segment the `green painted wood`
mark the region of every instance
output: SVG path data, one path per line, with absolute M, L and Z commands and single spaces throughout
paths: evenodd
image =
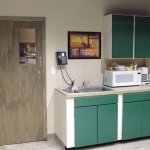
M 142 17 L 136 16 L 135 19 L 135 58 L 149 58 L 150 56 L 150 17 Z
M 134 21 L 134 17 L 132 16 L 113 15 L 112 18 L 112 58 L 133 58 L 133 35 Z
M 75 98 L 75 107 L 88 106 L 93 105 L 108 104 L 113 103 L 117 103 L 118 99 L 118 96 L 116 95 L 110 95 L 108 96 L 104 95 L 106 96 L 99 96 L 87 97 L 83 97 Z
M 143 116 L 142 121 L 142 136 L 150 136 L 150 101 L 146 101 L 142 102 L 143 104 L 143 111 L 142 118 Z
M 84 146 L 93 145 L 97 144 L 97 106 L 91 106 L 89 107 L 85 107 L 75 108 L 75 147 L 80 147 Z
M 150 92 L 138 92 L 140 93 L 135 93 L 123 94 L 124 103 L 125 102 L 132 102 L 137 101 L 150 100 Z
M 123 140 L 132 139 L 141 137 L 141 133 L 142 127 L 141 128 L 142 116 L 142 102 L 133 102 L 131 103 L 124 103 L 123 114 Z
M 117 118 L 118 110 L 117 104 L 110 104 L 108 105 L 102 105 L 98 106 L 98 144 L 111 142 L 116 141 L 117 141 L 117 122 L 118 116 Z

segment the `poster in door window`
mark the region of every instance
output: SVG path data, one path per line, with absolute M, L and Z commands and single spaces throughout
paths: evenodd
M 35 29 L 29 29 L 19 28 L 19 58 L 20 64 L 36 64 L 36 33 Z
M 71 59 L 97 59 L 101 58 L 101 33 L 99 32 L 85 32 L 69 31 L 68 34 L 68 58 Z

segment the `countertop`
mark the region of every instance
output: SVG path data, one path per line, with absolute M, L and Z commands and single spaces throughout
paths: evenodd
M 105 95 L 120 94 L 126 93 L 141 92 L 145 92 L 150 91 L 150 85 L 140 85 L 142 86 L 138 86 L 122 87 L 113 88 L 107 87 L 107 88 L 111 89 L 111 91 L 107 91 L 95 92 L 90 92 L 74 93 L 68 93 L 64 91 L 61 89 L 55 89 L 56 91 L 61 93 L 67 97 L 68 98 L 80 97 L 95 96 Z M 105 87 L 104 85 L 103 87 Z

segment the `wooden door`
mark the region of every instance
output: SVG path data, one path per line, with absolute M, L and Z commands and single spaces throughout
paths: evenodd
M 31 141 L 42 140 L 46 137 L 45 120 L 45 102 L 43 98 L 43 72 L 42 51 L 42 45 L 43 41 L 42 36 L 42 21 L 29 21 L 25 22 L 13 21 L 9 21 L 5 20 L 5 21 L 0 20 L 0 145 L 7 144 L 26 142 Z M 36 32 L 36 42 L 37 56 L 37 60 L 36 64 L 20 64 L 19 59 L 19 28 L 34 28 Z

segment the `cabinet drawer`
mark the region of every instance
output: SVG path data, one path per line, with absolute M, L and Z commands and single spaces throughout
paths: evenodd
M 83 97 L 75 98 L 75 102 L 73 103 L 75 103 L 75 107 L 87 106 L 96 105 L 106 104 L 117 103 L 118 101 L 118 96 L 116 95 L 111 95 L 107 96 L 101 96 L 87 97 Z
M 137 101 L 150 100 L 150 92 L 139 92 L 141 93 L 136 93 L 124 94 L 123 96 L 124 102 L 130 102 Z

